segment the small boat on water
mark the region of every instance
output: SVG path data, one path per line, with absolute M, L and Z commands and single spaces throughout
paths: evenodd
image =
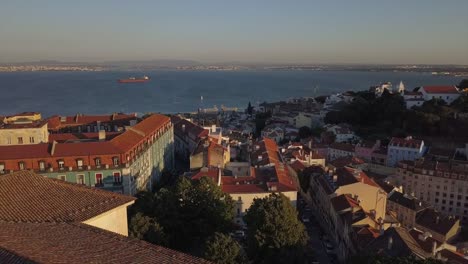
M 141 78 L 130 77 L 126 79 L 120 79 L 119 78 L 118 83 L 144 83 L 150 81 L 150 78 L 148 76 L 144 76 Z

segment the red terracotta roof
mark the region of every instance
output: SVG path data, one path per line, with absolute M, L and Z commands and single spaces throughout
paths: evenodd
M 126 204 L 135 200 L 135 198 L 101 190 L 97 188 L 86 187 L 82 185 L 68 183 L 63 181 L 46 178 L 28 171 L 22 171 L 4 175 L 0 177 L 0 201 L 3 201 L 0 206 L 0 221 L 13 222 L 80 222 L 89 219 L 122 205 Z
M 173 250 L 128 237 L 83 224 L 67 223 L 14 223 L 0 222 L 0 263 L 7 263 L 129 263 L 156 263 L 167 264 L 174 263 L 189 264 L 210 262 Z
M 223 176 L 221 185 L 224 192 L 231 193 L 253 193 L 270 192 L 275 191 L 280 192 L 297 191 L 296 183 L 289 171 L 288 166 L 282 162 L 278 152 L 278 148 L 275 142 L 270 139 L 266 138 L 255 144 L 260 147 L 253 153 L 260 154 L 265 157 L 262 161 L 252 162 L 256 165 L 262 164 L 261 162 L 266 160 L 267 164 L 272 164 L 272 166 L 266 166 L 260 165 L 260 167 L 251 170 L 251 176 L 245 177 Z M 191 177 L 194 179 L 198 179 L 204 176 L 210 177 L 217 182 L 219 170 L 220 169 L 211 167 L 207 170 L 203 169 Z
M 147 139 L 149 135 L 159 129 L 165 124 L 169 123 L 169 117 L 156 114 L 148 117 L 126 131 L 122 133 L 110 133 L 111 141 L 102 141 L 59 143 L 56 144 L 54 153 L 51 156 L 51 150 L 53 143 L 44 143 L 24 145 L 0 146 L 0 160 L 26 159 L 35 158 L 64 157 L 70 157 L 94 155 L 115 154 L 117 155 L 129 151 L 138 144 Z M 95 133 L 83 133 L 84 136 L 91 136 Z M 60 138 L 63 136 L 56 136 Z
M 422 87 L 426 93 L 445 94 L 457 94 L 459 93 L 458 89 L 454 86 L 426 86 Z
M 380 186 L 364 172 L 362 170 L 354 169 L 349 167 L 345 167 L 344 169 L 354 176 L 357 180 L 369 185 L 380 188 Z
M 357 157 L 354 157 L 349 156 L 345 157 L 341 157 L 329 162 L 329 164 L 330 164 L 337 168 L 342 168 L 346 166 L 352 166 L 361 165 L 365 163 L 363 160 Z
M 401 147 L 410 148 L 414 148 L 418 149 L 422 146 L 420 145 L 424 142 L 422 140 L 414 139 L 410 137 L 406 138 L 401 138 L 393 137 L 390 142 L 389 145 L 390 146 Z
M 119 121 L 125 121 L 133 119 L 136 119 L 136 114 L 123 114 L 101 115 L 84 115 L 78 114 L 74 116 L 68 116 L 64 117 L 54 116 L 49 118 L 48 121 L 49 125 L 49 129 L 57 129 L 62 127 L 71 126 L 75 126 L 87 124 L 95 123 L 99 121 L 103 123 Z
M 468 264 L 468 261 L 463 254 L 453 251 L 446 249 L 444 249 L 440 251 L 441 256 L 444 258 L 446 258 L 448 263 L 455 264 Z
M 290 164 L 290 166 L 297 172 L 304 170 L 306 168 L 303 163 L 299 161 L 297 160 Z
M 359 207 L 359 203 L 348 195 L 343 194 L 332 198 L 331 201 L 332 205 L 334 208 L 336 212 L 340 212 L 344 210 L 353 208 L 354 207 Z
M 98 140 L 99 138 L 99 133 L 91 132 L 93 133 L 55 133 L 49 134 L 49 142 L 58 141 L 56 142 L 61 142 L 79 140 L 87 140 L 85 139 Z M 109 140 L 113 138 L 118 135 L 122 134 L 122 132 L 105 132 L 106 140 Z
M 351 144 L 344 143 L 340 143 L 336 142 L 334 143 L 333 143 L 328 147 L 331 149 L 336 149 L 345 151 L 350 152 L 354 152 L 355 150 L 355 146 Z

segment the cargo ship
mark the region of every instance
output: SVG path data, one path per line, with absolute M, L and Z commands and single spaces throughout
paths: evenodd
M 126 79 L 120 79 L 119 78 L 118 83 L 144 83 L 149 81 L 151 79 L 147 76 L 144 76 L 141 78 L 130 77 Z

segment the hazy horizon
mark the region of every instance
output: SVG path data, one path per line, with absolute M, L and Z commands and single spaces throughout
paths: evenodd
M 391 1 L 381 2 L 366 0 L 357 2 L 347 1 L 306 1 L 299 0 L 290 2 L 274 1 L 238 1 L 234 2 L 208 1 L 191 2 L 175 1 L 140 1 L 136 4 L 126 1 L 89 1 L 69 2 L 54 0 L 37 2 L 10 1 L 3 3 L 0 12 L 0 63 L 10 63 L 49 60 L 96 63 L 114 61 L 191 60 L 203 63 L 285 64 L 394 64 L 468 65 L 468 1 L 459 0 L 437 1 Z

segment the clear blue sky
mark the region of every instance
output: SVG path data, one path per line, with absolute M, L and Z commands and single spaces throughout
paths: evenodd
M 227 61 L 281 63 L 413 63 L 468 64 L 468 0 L 325 0 L 321 1 L 305 0 L 245 0 L 214 1 L 194 0 L 143 1 L 117 0 L 70 1 L 66 0 L 0 0 L 0 62 L 43 60 L 101 61 L 106 60 L 187 59 L 205 62 L 223 62 Z

